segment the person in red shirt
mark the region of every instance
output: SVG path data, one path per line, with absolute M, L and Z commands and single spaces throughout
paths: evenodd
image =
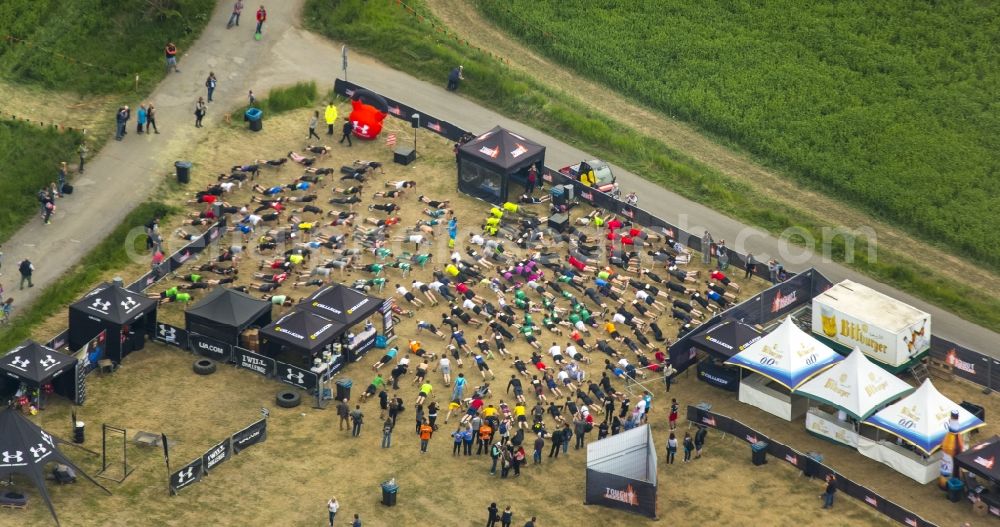
M 713 270 L 710 274 L 711 279 L 719 282 L 739 292 L 740 287 L 735 283 L 730 280 L 725 274 L 718 270 Z
M 618 229 L 622 227 L 623 226 L 622 222 L 616 218 L 611 220 L 607 223 L 607 225 L 609 230 L 613 231 Z
M 567 257 L 567 260 L 573 267 L 582 272 L 592 272 L 596 270 L 596 268 L 588 265 L 571 255 Z
M 265 9 L 262 4 L 258 10 L 257 9 L 256 15 L 257 25 L 256 29 L 256 33 L 259 34 L 262 32 L 262 27 L 267 18 L 267 14 Z

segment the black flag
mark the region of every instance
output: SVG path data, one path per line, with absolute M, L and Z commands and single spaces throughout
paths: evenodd
M 167 438 L 166 434 L 161 433 L 161 437 L 162 443 L 165 462 L 169 471 L 169 450 Z

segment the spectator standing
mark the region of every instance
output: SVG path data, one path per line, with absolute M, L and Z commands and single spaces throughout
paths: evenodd
M 361 428 L 363 423 L 363 413 L 361 410 L 360 405 L 356 405 L 355 410 L 350 413 L 351 420 L 353 424 L 352 431 L 352 436 L 357 437 L 360 435 Z
M 68 167 L 66 162 L 61 162 L 59 169 L 57 173 L 57 193 L 58 197 L 62 197 L 64 188 L 66 183 L 68 172 Z
M 244 7 L 243 0 L 236 0 L 234 4 L 231 16 L 227 24 L 227 29 L 233 27 L 234 25 L 238 27 L 239 23 L 240 16 Z
M 391 435 L 395 424 L 391 418 L 385 420 L 383 427 L 383 431 L 382 448 L 390 448 L 391 444 Z
M 139 134 L 143 134 L 147 119 L 147 112 L 146 107 L 140 104 L 137 114 L 137 125 L 136 132 Z
M 725 271 L 728 269 L 729 261 L 728 250 L 725 244 L 725 240 L 721 240 L 717 246 L 717 263 L 719 271 Z
M 576 439 L 574 449 L 577 450 L 585 445 L 585 438 L 587 423 L 579 413 L 574 420 L 573 423 L 574 434 Z
M 82 174 L 84 172 L 85 158 L 88 152 L 88 149 L 86 145 L 85 141 L 81 141 L 78 146 L 77 151 L 79 159 L 79 167 L 78 172 Z
M 25 258 L 19 264 L 19 272 L 21 276 L 20 285 L 19 289 L 23 290 L 25 282 L 27 282 L 29 288 L 33 287 L 32 276 L 35 267 L 29 259 Z
M 542 454 L 544 447 L 545 442 L 542 433 L 538 433 L 534 442 L 533 459 L 534 464 L 542 464 Z
M 8 298 L 2 302 L 2 312 L 0 312 L 0 317 L 2 317 L 2 323 L 8 323 L 12 315 L 14 298 Z
M 348 423 L 349 417 L 350 412 L 348 404 L 348 399 L 345 398 L 337 404 L 337 412 L 339 419 L 339 429 L 344 431 L 344 425 Z
M 683 462 L 689 462 L 691 458 L 691 454 L 694 449 L 694 444 L 689 432 L 685 432 L 683 441 L 684 457 Z
M 354 518 L 351 527 L 362 527 L 362 523 L 360 519 L 359 514 L 354 514 Z
M 673 464 L 677 450 L 677 440 L 675 435 L 672 431 L 669 435 L 667 443 L 667 464 Z
M 702 264 L 709 265 L 711 261 L 711 246 L 714 241 L 709 231 L 705 229 L 701 242 L 701 246 Z
M 752 253 L 748 253 L 745 264 L 745 279 L 750 279 L 753 277 L 755 269 L 755 263 L 754 257 Z
M 207 102 L 213 102 L 213 94 L 217 86 L 217 79 L 213 72 L 210 72 L 206 80 L 205 84 L 207 91 Z
M 676 430 L 676 428 L 679 410 L 679 405 L 674 397 L 671 402 L 669 417 L 669 428 L 671 431 Z
M 425 421 L 424 421 L 419 428 L 420 446 L 422 454 L 426 453 L 429 442 L 433 432 L 433 428 Z
M 354 129 L 354 126 L 349 117 L 345 117 L 344 123 L 342 129 L 342 136 L 338 144 L 342 144 L 346 139 L 349 147 L 353 146 L 352 144 L 351 135 Z
M 511 506 L 507 505 L 504 510 L 500 517 L 501 527 L 511 527 L 512 520 L 513 514 L 511 510 Z
M 558 458 L 559 452 L 561 448 L 563 440 L 563 435 L 561 430 L 555 430 L 551 435 L 551 440 L 550 438 L 551 445 L 550 452 L 548 457 L 553 457 Z
M 526 194 L 530 196 L 532 195 L 536 185 L 538 176 L 536 164 L 532 164 L 528 170 L 526 186 Z
M 177 66 L 177 54 L 178 50 L 176 46 L 172 42 L 168 42 L 165 48 L 166 68 L 168 74 L 173 67 L 174 72 L 178 73 L 180 72 Z
M 707 434 L 707 427 L 699 425 L 694 437 L 695 455 L 696 459 L 701 457 Z
M 535 516 L 532 516 L 531 520 L 530 520 L 524 524 L 524 527 L 536 527 L 536 523 L 537 519 Z
M 451 70 L 448 77 L 447 90 L 450 91 L 455 91 L 458 89 L 460 81 L 464 79 L 463 72 L 465 67 L 461 65 Z
M 777 270 L 777 261 L 773 259 L 768 261 L 768 269 L 770 277 L 770 281 L 773 283 L 777 283 L 778 279 Z
M 155 134 L 159 134 L 156 124 L 155 117 L 155 109 L 153 103 L 147 103 L 146 116 L 146 133 L 148 134 L 150 127 L 152 127 Z
M 823 509 L 833 508 L 834 496 L 837 490 L 836 483 L 836 477 L 832 474 L 828 474 L 826 478 L 827 485 L 824 494 L 821 496 L 824 501 Z
M 334 126 L 336 122 L 338 114 L 337 109 L 332 101 L 327 103 L 328 104 L 324 112 L 324 119 L 328 127 L 327 134 L 332 136 L 334 133 Z
M 314 116 L 310 119 L 309 124 L 309 133 L 307 137 L 307 141 L 315 137 L 318 141 L 320 138 L 316 133 L 316 127 L 318 126 L 319 116 L 319 111 L 315 111 Z
M 195 127 L 202 127 L 202 121 L 207 111 L 207 107 L 203 97 L 199 97 L 197 102 L 195 108 L 194 114 L 196 118 Z
M 336 514 L 339 509 L 339 504 L 336 498 L 332 497 L 328 502 L 327 507 L 328 505 L 329 523 L 329 527 L 333 527 Z
M 496 503 L 493 501 L 487 509 L 488 516 L 487 519 L 486 527 L 494 527 L 499 519 L 499 510 Z
M 262 4 L 256 13 L 257 25 L 255 34 L 260 35 L 262 32 L 262 28 L 265 21 L 267 17 L 267 12 Z
M 115 138 L 118 142 L 122 140 L 125 134 L 125 128 L 127 120 L 127 116 L 126 107 L 122 106 L 124 107 L 120 107 L 116 115 L 116 134 Z

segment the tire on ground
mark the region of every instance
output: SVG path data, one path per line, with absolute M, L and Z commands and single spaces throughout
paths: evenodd
M 215 372 L 217 368 L 217 366 L 215 362 L 209 359 L 202 358 L 197 360 L 193 364 L 193 370 L 196 374 L 203 375 L 209 375 Z
M 279 407 L 288 408 L 293 408 L 299 406 L 301 403 L 301 395 L 298 391 L 288 390 L 282 390 L 277 393 L 276 398 L 276 403 Z

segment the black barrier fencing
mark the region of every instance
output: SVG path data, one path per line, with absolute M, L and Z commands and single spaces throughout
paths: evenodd
M 233 434 L 213 446 L 198 458 L 189 463 L 169 476 L 169 487 L 171 495 L 175 495 L 181 490 L 203 479 L 213 470 L 233 456 L 242 452 L 251 446 L 265 441 L 267 436 L 267 420 L 264 418 Z
M 574 196 L 591 205 L 631 219 L 636 223 L 674 240 L 694 251 L 702 252 L 702 238 L 686 232 L 664 220 L 581 183 L 569 176 L 547 167 L 543 167 L 542 180 L 551 185 L 570 184 L 574 189 Z M 788 280 L 776 284 L 766 298 L 763 293 L 730 309 L 736 320 L 750 320 L 756 312 L 762 316 L 766 310 L 778 306 L 775 317 L 788 312 L 829 288 L 833 284 L 817 271 L 811 269 L 800 274 L 811 276 L 808 289 L 802 288 L 800 281 L 788 286 L 798 275 L 788 272 Z M 1000 362 L 983 353 L 968 349 L 938 337 L 932 337 L 932 357 L 941 358 L 943 349 L 945 359 L 953 356 L 952 365 L 957 375 L 987 388 L 1000 390 Z M 458 126 L 432 117 L 392 99 L 386 98 L 393 116 L 407 121 L 415 113 L 420 113 L 422 126 L 455 142 L 469 133 Z M 365 87 L 337 78 L 334 87 L 334 93 L 350 98 L 355 91 Z M 697 332 L 692 332 L 676 342 L 670 349 L 671 361 L 675 354 L 674 346 L 678 346 L 677 356 L 690 355 L 690 343 L 684 341 Z M 726 253 L 732 266 L 742 267 L 747 257 L 726 247 Z M 755 275 L 769 278 L 769 269 L 765 262 L 754 262 Z M 707 248 L 710 255 L 718 258 L 718 244 L 713 242 Z M 679 372 L 691 365 L 694 360 L 681 364 L 671 363 Z M 936 338 L 938 343 L 936 356 L 933 341 Z M 977 366 L 970 371 L 964 368 L 971 364 Z M 768 321 L 759 318 L 751 324 Z M 984 366 L 987 373 L 975 373 L 976 369 L 983 372 Z M 710 327 L 704 323 L 701 327 Z
M 800 452 L 789 446 L 783 444 L 734 419 L 690 404 L 687 408 L 687 419 L 691 424 L 705 426 L 736 437 L 752 445 L 763 440 L 767 442 L 767 453 L 790 464 L 803 471 L 806 476 L 823 479 L 829 474 L 835 475 L 838 489 L 841 493 L 868 505 L 882 514 L 903 525 L 914 527 L 937 527 L 933 523 L 902 507 L 869 489 L 845 477 L 812 456 Z

